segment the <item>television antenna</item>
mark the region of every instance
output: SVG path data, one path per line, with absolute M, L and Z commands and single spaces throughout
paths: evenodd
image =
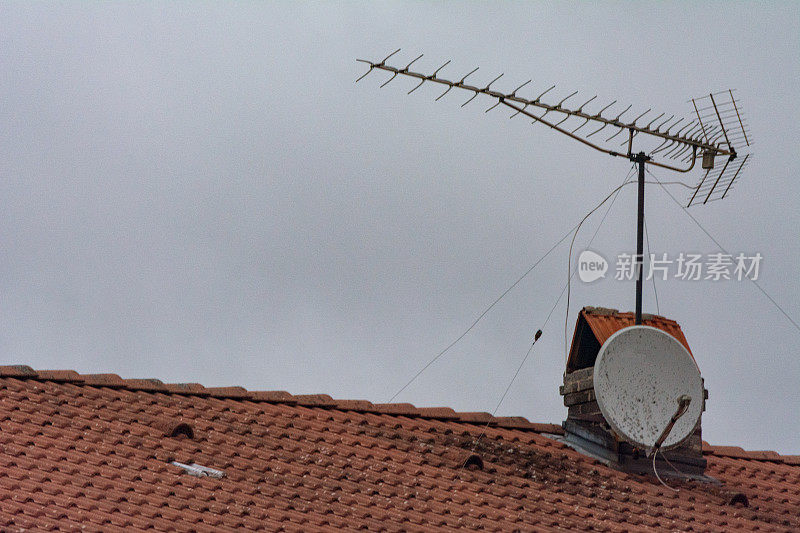
M 704 407 L 704 389 L 700 372 L 693 358 L 684 346 L 668 333 L 649 326 L 631 326 L 615 332 L 602 346 L 595 362 L 593 373 L 594 392 L 601 412 L 615 433 L 633 445 L 647 451 L 647 456 L 677 446 L 692 434 L 698 423 Z
M 533 80 L 528 80 L 508 94 L 490 88 L 502 77 L 502 73 L 483 87 L 468 84 L 465 80 L 479 69 L 474 69 L 455 82 L 438 75 L 450 63 L 450 59 L 430 74 L 411 71 L 410 67 L 424 55 L 419 55 L 402 68 L 388 65 L 387 61 L 398 53 L 399 48 L 378 62 L 361 59 L 355 60 L 368 65 L 368 71 L 355 81 L 360 81 L 376 69 L 393 74 L 380 87 L 386 86 L 398 76 L 413 78 L 419 82 L 407 94 L 413 93 L 427 82 L 447 87 L 435 100 L 440 100 L 454 88 L 473 93 L 462 108 L 482 94 L 496 100 L 487 113 L 502 104 L 514 111 L 512 118 L 521 114 L 602 153 L 628 159 L 638 165 L 637 244 L 636 267 L 636 301 L 635 324 L 640 325 L 642 321 L 642 286 L 645 165 L 650 165 L 681 173 L 690 173 L 699 157 L 704 174 L 692 191 L 686 207 L 725 198 L 747 164 L 751 154 L 740 155 L 752 144 L 733 89 L 690 100 L 695 116 L 687 121 L 673 114 L 666 118 L 664 112 L 650 119 L 652 107 L 629 121 L 621 118 L 632 109 L 630 104 L 614 116 L 609 110 L 617 104 L 616 100 L 591 113 L 587 108 L 598 96 L 592 96 L 576 108 L 564 106 L 566 102 L 577 95 L 578 91 L 572 92 L 555 103 L 547 103 L 541 99 L 555 88 L 554 84 L 531 100 L 516 94 Z M 722 165 L 715 168 L 716 158 L 724 158 Z M 634 138 L 639 150 L 634 150 Z M 544 111 L 537 115 L 534 110 Z

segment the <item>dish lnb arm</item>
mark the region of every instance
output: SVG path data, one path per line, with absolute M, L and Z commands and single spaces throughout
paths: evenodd
M 687 411 L 691 402 L 691 397 L 687 395 L 682 395 L 677 398 L 678 408 L 675 413 L 671 418 L 669 422 L 660 435 L 653 446 L 648 451 L 647 457 L 650 457 L 659 450 L 673 428 L 678 419 L 684 415 Z

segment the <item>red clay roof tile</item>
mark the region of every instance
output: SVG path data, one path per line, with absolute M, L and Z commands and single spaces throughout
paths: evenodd
M 83 381 L 83 377 L 75 371 L 71 370 L 41 370 L 36 372 L 38 376 L 38 379 L 45 380 L 49 380 L 63 382 L 79 382 Z
M 35 377 L 39 375 L 29 366 L 25 365 L 10 365 L 8 366 L 0 366 L 0 377 Z
M 205 393 L 212 397 L 219 398 L 248 399 L 249 395 L 247 390 L 241 387 L 215 387 L 213 388 L 205 388 Z
M 294 398 L 298 405 L 309 407 L 336 407 L 336 402 L 329 396 L 325 394 L 312 394 L 310 395 L 295 395 Z
M 115 374 L 87 374 L 82 376 L 83 378 L 82 382 L 87 385 L 109 387 L 121 387 L 126 386 L 126 382 L 119 376 Z
M 297 403 L 297 402 L 291 394 L 285 391 L 254 391 L 250 393 L 250 399 L 261 402 L 285 403 L 293 405 Z
M 621 312 L 611 309 L 586 307 L 581 311 L 581 315 L 585 318 L 591 329 L 601 345 L 612 335 L 622 328 L 634 325 L 635 321 L 635 314 L 630 312 Z M 660 329 L 676 338 L 691 353 L 691 349 L 678 323 L 673 320 L 658 315 L 644 314 L 642 324 Z
M 250 392 L 238 387 L 207 389 L 198 384 L 172 385 L 153 380 L 124 380 L 114 375 L 81 376 L 71 371 L 34 371 L 27 366 L 0 367 L 0 525 L 5 529 L 175 530 L 194 531 L 281 529 L 298 531 L 356 529 L 395 531 L 464 529 L 512 530 L 587 529 L 621 531 L 644 529 L 715 530 L 800 530 L 800 457 L 703 444 L 709 475 L 720 483 L 670 480 L 681 491 L 675 494 L 648 476 L 624 474 L 583 455 L 544 435 L 562 433 L 560 425 L 532 423 L 520 417 L 492 417 L 485 413 L 459 413 L 447 408 L 417 408 L 409 404 L 374 404 L 365 401 L 335 400 L 326 395 L 293 396 L 285 392 Z M 225 471 L 225 478 L 195 478 L 169 463 L 174 460 Z M 194 438 L 187 437 L 181 423 L 191 427 Z M 474 466 L 462 467 L 472 454 Z

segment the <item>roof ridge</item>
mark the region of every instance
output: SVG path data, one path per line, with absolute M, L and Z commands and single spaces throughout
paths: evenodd
M 373 403 L 367 400 L 335 399 L 326 394 L 308 394 L 294 395 L 284 391 L 250 391 L 240 386 L 222 387 L 206 387 L 197 383 L 166 383 L 154 378 L 124 379 L 114 373 L 90 374 L 81 374 L 73 370 L 36 370 L 26 365 L 0 365 L 0 378 L 12 378 L 77 384 L 96 387 L 105 387 L 148 392 L 231 399 L 353 411 L 358 412 L 443 420 L 473 424 L 487 424 L 493 427 L 563 435 L 562 425 L 547 423 L 534 423 L 521 416 L 494 416 L 486 412 L 458 412 L 448 407 L 417 407 L 409 403 Z M 703 453 L 717 456 L 800 465 L 800 455 L 783 455 L 773 451 L 747 451 L 740 447 L 711 445 L 703 440 Z
M 782 455 L 777 452 L 768 450 L 745 450 L 739 446 L 712 445 L 702 440 L 702 445 L 703 453 L 713 455 L 734 458 L 748 459 L 765 461 L 780 462 L 795 465 L 800 465 L 800 455 Z
M 631 311 L 622 311 L 611 308 L 588 306 L 586 306 L 580 310 L 588 315 L 605 317 L 631 319 L 635 318 L 635 312 Z M 677 326 L 680 328 L 680 324 L 675 319 L 667 317 L 663 315 L 651 313 L 642 313 L 643 320 L 650 321 L 661 321 L 668 322 Z
M 0 365 L 0 378 L 10 378 L 78 384 L 87 386 L 116 388 L 128 390 L 243 400 L 353 411 L 358 412 L 433 419 L 475 424 L 485 424 L 500 428 L 532 431 L 538 433 L 548 433 L 563 434 L 563 429 L 560 425 L 545 423 L 534 423 L 521 416 L 495 416 L 485 412 L 458 412 L 448 407 L 417 407 L 409 403 L 375 403 L 365 400 L 337 400 L 326 394 L 308 394 L 294 395 L 284 391 L 250 391 L 242 387 L 206 387 L 197 383 L 165 383 L 158 379 L 124 379 L 114 373 L 92 374 L 81 374 L 73 370 L 36 370 L 26 365 Z

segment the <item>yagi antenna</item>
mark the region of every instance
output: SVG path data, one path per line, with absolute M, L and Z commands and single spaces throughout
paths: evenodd
M 401 50 L 397 49 L 379 62 L 361 59 L 356 60 L 369 66 L 369 70 L 355 81 L 360 81 L 376 69 L 391 73 L 391 77 L 380 86 L 385 87 L 398 76 L 412 77 L 419 82 L 407 93 L 413 93 L 427 81 L 447 87 L 435 100 L 440 100 L 455 87 L 473 93 L 460 107 L 466 106 L 482 94 L 497 100 L 486 113 L 502 104 L 514 111 L 511 119 L 521 114 L 600 152 L 616 157 L 624 157 L 638 165 L 637 279 L 636 288 L 636 325 L 641 324 L 645 164 L 687 174 L 693 169 L 698 158 L 702 158 L 703 176 L 692 191 L 686 207 L 726 198 L 751 157 L 749 153 L 737 160 L 752 144 L 739 104 L 731 90 L 691 99 L 693 116 L 687 119 L 671 115 L 652 113 L 652 108 L 639 113 L 631 120 L 622 116 L 634 116 L 629 105 L 618 113 L 610 111 L 617 101 L 601 106 L 595 113 L 588 108 L 595 105 L 596 95 L 581 99 L 579 107 L 571 107 L 567 102 L 578 102 L 578 91 L 571 92 L 554 103 L 541 100 L 556 87 L 552 85 L 531 100 L 516 94 L 533 81 L 528 80 L 508 94 L 491 88 L 503 75 L 496 76 L 485 86 L 467 84 L 466 80 L 479 69 L 474 69 L 455 82 L 438 75 L 449 64 L 449 60 L 430 74 L 411 71 L 410 67 L 423 56 L 418 56 L 402 68 L 386 65 L 387 61 Z M 634 138 L 638 149 L 634 151 Z M 725 159 L 715 163 L 718 158 Z

